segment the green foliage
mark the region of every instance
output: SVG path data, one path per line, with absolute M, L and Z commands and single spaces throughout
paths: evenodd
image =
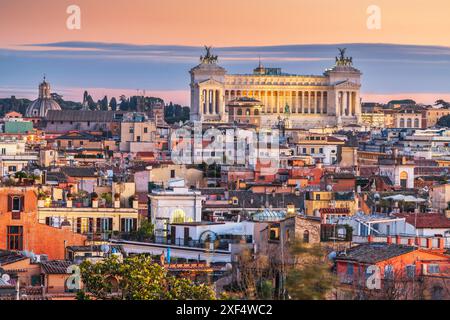
M 165 121 L 170 124 L 177 123 L 181 121 L 184 122 L 189 120 L 190 116 L 190 108 L 188 107 L 183 107 L 180 105 L 171 103 L 165 107 L 164 112 Z
M 450 115 L 447 115 L 442 117 L 437 121 L 437 125 L 443 127 L 450 127 Z
M 89 295 L 88 295 L 82 290 L 81 290 L 76 293 L 76 300 L 91 300 Z
M 105 200 L 106 204 L 108 205 L 112 204 L 112 193 L 102 193 L 101 196 L 101 198 Z
M 154 232 L 154 226 L 149 220 L 145 220 L 143 221 L 142 221 L 140 226 L 138 230 L 132 236 L 138 241 L 144 241 L 153 238 Z
M 327 260 L 326 255 L 320 244 L 312 245 L 307 244 L 300 241 L 296 241 L 290 247 L 291 253 L 297 262 L 296 266 L 289 270 L 286 280 L 286 286 L 289 297 L 296 300 L 323 300 L 332 289 L 334 287 L 335 279 L 331 271 L 331 266 Z
M 438 99 L 435 103 L 435 105 L 441 105 L 445 108 L 450 108 L 450 102 L 448 102 L 442 99 Z
M 204 300 L 211 300 L 215 298 L 214 292 L 209 286 L 202 284 L 198 285 L 185 278 L 179 279 L 168 274 L 166 269 L 160 265 L 152 261 L 151 257 L 144 255 L 140 255 L 127 258 L 121 263 L 115 256 L 96 263 L 85 261 L 80 265 L 82 279 L 86 291 L 90 293 L 95 297 L 99 299 L 151 300 L 175 300 L 179 299 Z

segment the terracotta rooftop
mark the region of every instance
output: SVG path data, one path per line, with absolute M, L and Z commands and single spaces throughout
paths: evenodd
M 68 261 L 54 260 L 52 261 L 45 262 L 41 264 L 42 268 L 42 271 L 46 274 L 67 274 L 67 268 L 73 264 L 71 261 Z
M 393 258 L 416 250 L 416 247 L 411 246 L 392 244 L 389 245 L 384 243 L 369 243 L 367 244 L 362 244 L 352 248 L 348 249 L 344 252 L 341 252 L 337 255 L 336 260 L 342 260 L 353 261 L 361 263 L 375 263 Z
M 27 257 L 19 253 L 10 251 L 0 250 L 0 266 L 6 265 L 12 263 L 26 259 L 27 259 Z
M 406 218 L 406 222 L 414 226 L 415 224 L 417 228 L 435 228 L 433 229 L 442 228 L 450 228 L 450 219 L 444 215 L 437 213 L 421 213 L 417 214 L 417 222 L 415 214 L 408 214 L 404 213 L 402 214 L 397 214 L 398 217 Z

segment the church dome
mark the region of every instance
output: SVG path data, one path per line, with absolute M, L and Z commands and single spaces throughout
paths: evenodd
M 31 103 L 27 108 L 25 116 L 28 117 L 46 117 L 48 110 L 61 110 L 60 105 L 56 101 L 51 98 L 50 85 L 44 78 L 43 82 L 39 86 L 39 98 Z

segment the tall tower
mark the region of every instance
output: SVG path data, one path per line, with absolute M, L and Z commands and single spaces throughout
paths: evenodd
M 213 122 L 228 122 L 228 116 L 225 110 L 225 99 L 224 95 L 225 91 L 225 80 L 226 70 L 217 64 L 218 57 L 211 54 L 211 47 L 206 47 L 205 45 L 206 52 L 205 56 L 200 56 L 200 64 L 190 70 L 191 80 L 190 86 L 191 92 L 191 105 L 190 118 L 192 121 Z
M 43 81 L 39 86 L 39 98 L 43 99 L 47 99 L 51 98 L 51 90 L 50 85 L 46 80 L 46 76 L 44 75 Z

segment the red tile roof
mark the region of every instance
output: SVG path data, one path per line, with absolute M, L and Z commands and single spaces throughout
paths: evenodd
M 417 228 L 435 228 L 433 229 L 442 228 L 450 228 L 450 219 L 444 215 L 437 213 L 417 213 L 417 222 L 415 214 L 408 214 L 402 213 L 404 214 L 397 214 L 398 217 L 404 217 L 406 220 L 406 222 L 414 226 L 415 224 Z

